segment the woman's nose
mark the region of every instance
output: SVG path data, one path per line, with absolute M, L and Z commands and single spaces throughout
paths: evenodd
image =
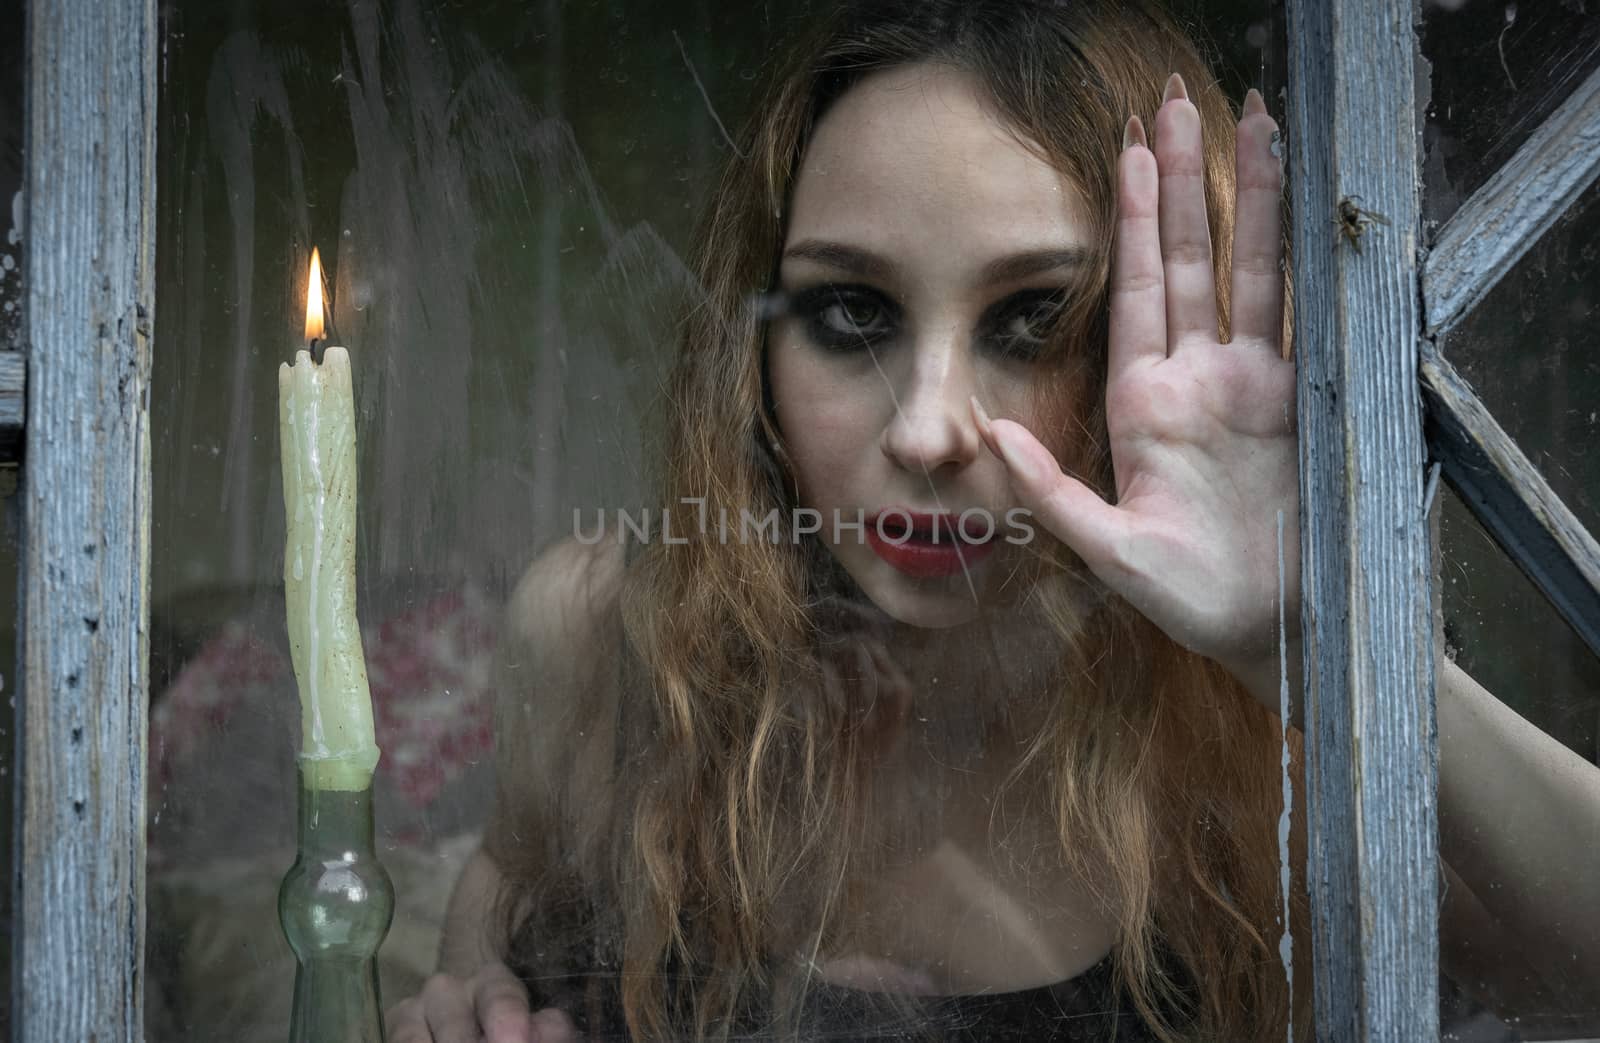
M 960 467 L 971 463 L 980 452 L 980 437 L 970 413 L 969 399 L 976 392 L 969 369 L 959 351 L 932 351 L 916 356 L 909 377 L 899 389 L 894 402 L 894 412 L 882 434 L 880 446 L 887 457 L 906 470 L 930 473 L 942 467 Z

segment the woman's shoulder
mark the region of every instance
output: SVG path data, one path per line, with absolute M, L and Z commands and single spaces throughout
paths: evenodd
M 544 549 L 526 569 L 507 600 L 505 639 L 533 654 L 543 653 L 555 662 L 575 662 L 583 654 L 613 639 L 621 588 L 626 568 L 624 545 L 616 539 L 587 544 L 570 537 Z
M 509 598 L 496 663 L 495 749 L 501 829 L 531 822 L 558 829 L 572 815 L 608 797 L 613 772 L 622 638 L 618 607 L 626 567 L 623 545 L 609 541 L 588 546 L 570 538 L 547 549 L 527 568 Z

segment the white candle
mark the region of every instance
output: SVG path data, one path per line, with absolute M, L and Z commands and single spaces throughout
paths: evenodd
M 327 347 L 319 365 L 307 350 L 298 351 L 293 365 L 279 366 L 280 448 L 287 524 L 284 575 L 289 640 L 302 708 L 301 769 L 312 789 L 355 790 L 367 788 L 378 760 L 370 696 L 356 611 L 355 574 L 356 439 L 350 361 L 344 347 Z M 314 250 L 308 299 L 307 336 L 322 336 L 320 259 Z

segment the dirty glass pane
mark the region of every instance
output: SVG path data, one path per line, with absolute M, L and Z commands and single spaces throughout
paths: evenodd
M 1446 355 L 1561 498 L 1592 532 L 1600 531 L 1600 460 L 1589 450 L 1600 431 L 1600 355 L 1593 350 L 1595 321 L 1600 317 L 1600 186 L 1592 186 L 1491 291 L 1484 301 L 1443 342 Z
M 1424 209 L 1428 221 L 1446 221 L 1461 203 L 1510 158 L 1542 121 L 1566 99 L 1572 90 L 1600 66 L 1600 12 L 1592 0 L 1424 0 L 1421 34 L 1422 53 L 1431 63 L 1427 110 Z
M 1475 819 L 1441 796 L 1442 855 L 1464 879 L 1472 866 L 1498 863 L 1515 869 L 1483 873 L 1481 882 L 1460 879 L 1453 883 L 1458 902 L 1446 901 L 1442 963 L 1457 985 L 1446 994 L 1460 1040 L 1587 1039 L 1600 1035 L 1600 1005 L 1582 968 L 1595 940 L 1592 891 L 1586 898 L 1581 889 L 1600 875 L 1600 856 L 1591 840 L 1596 816 L 1593 776 L 1600 749 L 1600 662 L 1484 532 L 1461 501 L 1446 490 L 1442 509 L 1441 586 L 1444 646 L 1454 665 L 1440 661 L 1440 721 L 1442 769 L 1447 779 L 1461 763 L 1450 758 L 1465 734 L 1446 702 L 1466 706 L 1455 679 L 1467 675 L 1542 734 L 1531 748 L 1528 763 L 1511 753 L 1496 761 L 1492 778 L 1504 784 L 1502 812 L 1517 822 L 1523 846 L 1509 852 L 1469 840 Z M 1562 804 L 1559 792 L 1540 788 L 1536 772 L 1560 765 L 1588 784 L 1586 803 Z M 1536 848 L 1541 824 L 1581 838 L 1570 853 Z M 1540 930 L 1527 928 L 1543 902 L 1567 914 Z M 1463 774 L 1470 778 L 1487 767 L 1468 764 Z
M 307 748 L 286 614 L 321 573 L 308 543 L 285 551 L 286 528 L 316 506 L 284 508 L 284 492 L 321 464 L 280 444 L 278 369 L 306 347 L 313 249 L 330 299 L 318 348 L 345 347 L 354 381 L 357 606 L 374 723 L 376 848 L 395 889 L 395 917 L 377 961 L 384 1008 L 416 995 L 436 968 L 457 988 L 500 957 L 541 1006 L 606 1039 L 628 1018 L 660 1039 L 719 1029 L 762 1039 L 910 1029 L 937 1038 L 1037 1038 L 1067 1027 L 1142 1039 L 1147 1023 L 1195 1024 L 1215 1038 L 1274 1038 L 1310 1005 L 1302 800 L 1284 817 L 1285 774 L 1299 779 L 1302 743 L 1278 718 L 1276 564 L 1230 569 L 1177 609 L 1116 589 L 1028 515 L 967 400 L 1034 427 L 1071 472 L 1111 496 L 1104 289 L 1111 177 L 1129 109 L 1151 120 L 1174 67 L 1225 134 L 1252 84 L 1279 110 L 1278 14 L 1263 0 L 1182 5 L 1198 50 L 1162 22 L 1122 32 L 1123 4 L 860 4 L 903 22 L 835 55 L 816 83 L 787 72 L 833 4 L 486 2 L 175 2 L 163 6 L 153 458 L 148 1033 L 153 1040 L 284 1039 L 296 967 L 278 922 L 277 890 L 296 853 L 296 756 Z M 1273 555 L 1280 491 L 1268 491 L 1217 522 L 1212 553 Z M 1192 624 L 1227 590 L 1239 606 L 1203 637 Z M 1291 368 L 1263 347 L 1250 363 L 1280 392 Z M 1268 423 L 1263 452 L 1292 460 L 1293 434 Z
M 644 498 L 641 422 L 657 395 L 672 325 L 690 284 L 683 258 L 694 215 L 727 148 L 716 119 L 736 119 L 751 82 L 805 9 L 520 4 L 193 3 L 163 7 L 157 360 L 153 398 L 155 494 L 152 554 L 149 1024 L 152 1039 L 284 1039 L 296 966 L 274 908 L 279 883 L 294 858 L 299 705 L 285 624 L 285 514 L 280 464 L 278 369 L 304 347 L 309 255 L 317 247 L 328 272 L 328 339 L 350 350 L 359 441 L 358 600 L 380 760 L 375 789 L 379 855 L 394 881 L 398 906 L 379 966 L 385 998 L 412 996 L 435 967 L 446 900 L 494 802 L 492 673 L 508 594 L 537 551 L 569 531 L 574 506 L 633 506 Z
M 1460 986 L 1448 1001 L 1460 1011 L 1465 1039 L 1568 1039 L 1600 1036 L 1600 998 L 1591 987 L 1600 939 L 1600 892 L 1565 882 L 1600 879 L 1600 851 L 1591 840 L 1600 825 L 1596 732 L 1600 725 L 1600 664 L 1452 495 L 1443 512 L 1441 585 L 1445 642 L 1455 664 L 1440 659 L 1441 853 L 1453 872 L 1442 917 L 1444 969 Z M 1600 363 L 1589 348 L 1600 299 L 1600 258 L 1594 246 L 1600 225 L 1600 192 L 1592 187 L 1497 284 L 1481 305 L 1445 338 L 1442 349 L 1547 481 L 1592 532 L 1600 528 L 1600 473 L 1588 448 L 1600 431 Z M 1425 202 L 1429 215 L 1443 219 L 1478 186 L 1595 65 L 1600 23 L 1590 4 L 1467 4 L 1456 11 L 1435 5 L 1426 14 L 1425 47 L 1434 63 Z

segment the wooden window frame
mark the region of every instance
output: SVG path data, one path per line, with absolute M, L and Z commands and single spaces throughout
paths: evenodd
M 1301 479 L 1301 571 L 1307 802 L 1317 1036 L 1331 1040 L 1431 1040 L 1438 1032 L 1437 744 L 1434 703 L 1430 537 L 1425 504 L 1425 456 L 1416 346 L 1424 329 L 1418 299 L 1422 119 L 1417 109 L 1416 3 L 1391 0 L 1288 0 L 1289 178 L 1293 200 L 1294 322 Z M 1345 236 L 1338 217 L 1349 203 L 1386 217 L 1357 240 Z
M 24 334 L 26 373 L 24 452 L 17 493 L 20 503 L 14 920 L 11 993 L 12 1039 L 26 1043 L 143 1040 L 148 585 L 150 504 L 149 405 L 155 226 L 155 132 L 160 45 L 154 0 L 31 0 L 27 14 L 24 163 Z
M 1433 667 L 1428 462 L 1432 461 L 1498 543 L 1600 655 L 1600 548 L 1440 354 L 1438 342 L 1600 176 L 1600 69 L 1593 73 L 1441 230 L 1424 259 L 1419 180 L 1422 130 L 1417 0 L 1287 0 L 1301 478 L 1302 587 L 1310 838 L 1317 1029 L 1319 1039 L 1438 1039 L 1438 947 L 1437 734 Z M 1355 242 L 1340 242 L 1340 206 L 1346 200 L 1383 215 L 1387 223 Z
M 1502 544 L 1600 653 L 1600 550 L 1439 354 L 1435 343 L 1600 174 L 1600 72 L 1593 74 L 1502 171 L 1464 205 L 1421 261 L 1416 0 L 1288 0 L 1289 159 L 1294 221 L 1307 775 L 1318 1035 L 1330 1039 L 1437 1039 L 1437 735 L 1435 726 L 1427 462 L 1433 460 Z M 158 39 L 155 0 L 35 0 L 29 5 L 25 165 L 25 359 L 0 358 L 0 407 L 27 399 L 22 441 L 15 901 L 12 990 L 13 1039 L 30 1042 L 143 1039 L 151 353 Z M 1343 199 L 1386 216 L 1355 250 L 1334 221 Z M 0 454 L 18 422 L 0 414 Z

